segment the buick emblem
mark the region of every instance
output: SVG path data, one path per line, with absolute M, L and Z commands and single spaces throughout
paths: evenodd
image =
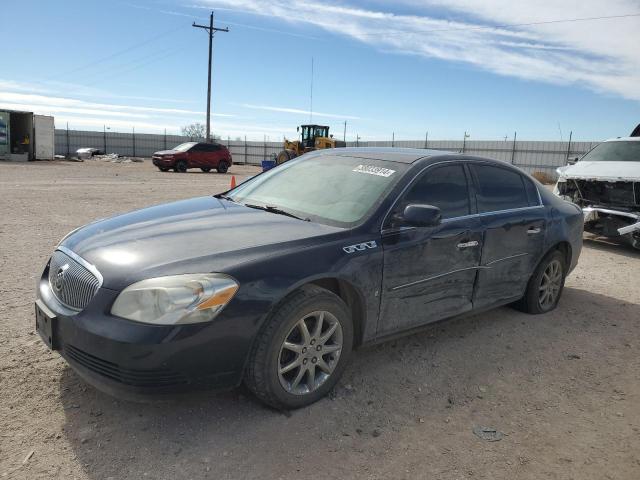
M 54 290 L 58 293 L 62 290 L 64 283 L 64 276 L 66 271 L 69 267 L 69 265 L 65 264 L 57 270 L 55 277 L 54 277 L 52 286 Z

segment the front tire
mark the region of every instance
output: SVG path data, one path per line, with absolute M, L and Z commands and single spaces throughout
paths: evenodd
M 343 373 L 351 353 L 353 342 L 353 325 L 348 307 L 339 297 L 324 289 L 313 286 L 305 286 L 293 294 L 269 316 L 252 349 L 244 381 L 247 386 L 262 402 L 279 409 L 295 409 L 314 403 L 331 391 Z
M 566 264 L 564 256 L 560 250 L 554 250 L 545 256 L 536 269 L 529 281 L 525 294 L 521 300 L 515 304 L 516 308 L 524 312 L 532 314 L 541 314 L 549 312 L 555 309 L 561 297 L 563 291 L 566 275 Z
M 279 165 L 297 157 L 297 153 L 293 150 L 287 149 L 280 151 L 276 158 L 276 164 Z
M 184 173 L 187 171 L 188 167 L 187 162 L 183 160 L 177 162 L 175 167 L 175 171 L 180 173 Z

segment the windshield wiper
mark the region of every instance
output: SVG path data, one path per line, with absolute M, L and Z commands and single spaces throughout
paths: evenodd
M 224 194 L 217 194 L 213 196 L 215 198 L 227 200 L 235 203 L 239 203 L 229 196 Z
M 310 218 L 303 218 L 296 215 L 285 210 L 283 210 L 278 207 L 270 205 L 243 204 L 245 206 L 251 208 L 257 209 L 293 218 L 304 221 L 310 221 Z

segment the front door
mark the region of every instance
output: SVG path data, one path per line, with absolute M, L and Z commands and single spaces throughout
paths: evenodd
M 378 326 L 378 334 L 383 335 L 417 326 L 471 310 L 474 285 L 482 249 L 482 231 L 479 219 L 470 215 L 472 211 L 467 171 L 461 164 L 448 162 L 430 167 L 417 178 L 394 208 L 388 224 L 383 227 L 382 241 L 384 252 L 383 283 L 380 320 Z M 431 204 L 441 209 L 443 221 L 435 227 L 416 228 L 394 223 L 393 214 L 402 212 L 407 204 Z

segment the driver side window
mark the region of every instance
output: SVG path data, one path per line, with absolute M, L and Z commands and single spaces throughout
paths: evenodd
M 411 186 L 399 205 L 401 212 L 409 204 L 425 204 L 437 207 L 441 210 L 443 219 L 469 215 L 471 211 L 467 177 L 463 166 L 458 164 L 439 166 L 429 169 Z

